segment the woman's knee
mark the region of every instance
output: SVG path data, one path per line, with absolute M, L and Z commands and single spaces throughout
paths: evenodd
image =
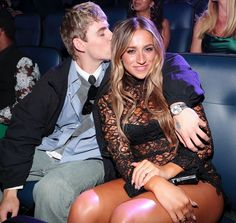
M 100 214 L 101 214 L 100 210 L 102 209 L 100 202 L 99 204 L 99 199 L 93 190 L 88 190 L 79 195 L 72 204 L 70 209 L 68 219 L 68 223 L 87 222 L 97 222 L 96 218 L 97 219 L 98 219 Z

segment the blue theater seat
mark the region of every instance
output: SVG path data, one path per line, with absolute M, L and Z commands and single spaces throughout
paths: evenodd
M 22 14 L 18 15 L 14 18 L 16 30 L 15 37 L 15 39 L 17 46 L 28 45 L 37 46 L 40 44 L 41 34 L 41 19 L 39 15 L 37 14 Z
M 42 38 L 41 45 L 47 47 L 53 47 L 57 49 L 62 53 L 65 51 L 65 47 L 61 38 L 60 31 L 60 27 L 62 19 L 64 15 L 64 12 L 59 12 L 57 13 L 49 14 L 45 16 L 42 26 Z
M 213 161 L 218 171 L 222 176 L 223 186 L 224 190 L 230 201 L 232 206 L 232 210 L 230 214 L 226 212 L 219 223 L 236 222 L 236 168 L 236 132 L 235 134 L 236 123 L 236 56 L 224 55 L 198 54 L 189 54 L 182 54 L 186 60 L 190 63 L 192 69 L 197 71 L 200 75 L 202 86 L 205 91 L 205 97 L 204 106 L 209 122 L 212 133 L 214 144 L 215 153 L 214 154 Z M 230 220 L 227 216 L 234 216 L 234 220 Z
M 169 52 L 176 52 L 180 53 L 185 52 L 189 52 L 192 36 L 194 20 L 194 10 L 191 5 L 190 5 L 186 3 L 170 3 L 168 4 L 164 4 L 164 17 L 168 19 L 170 23 L 171 33 L 169 46 L 167 50 Z
M 39 47 L 29 46 L 21 46 L 23 47 L 18 47 L 18 48 L 37 63 L 39 67 L 40 73 L 42 75 L 48 70 L 53 67 L 58 65 L 61 61 L 61 57 L 60 53 L 56 48 L 37 46 Z
M 127 9 L 124 7 L 114 7 L 110 8 L 105 8 L 103 9 L 105 13 L 107 16 L 110 27 L 110 28 L 112 31 L 114 27 L 117 22 L 124 20 L 127 18 Z

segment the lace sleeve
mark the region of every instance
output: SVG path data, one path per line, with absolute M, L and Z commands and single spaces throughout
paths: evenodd
M 203 131 L 207 133 L 207 135 L 211 138 L 210 142 L 203 142 L 205 143 L 205 147 L 203 149 L 199 149 L 198 153 L 193 152 L 182 145 L 180 144 L 179 148 L 178 148 L 176 157 L 172 160 L 172 162 L 180 166 L 185 170 L 187 170 L 199 168 L 200 164 L 205 162 L 212 158 L 213 154 L 213 143 L 209 126 L 206 117 L 204 110 L 202 105 L 197 105 L 199 106 L 194 107 L 194 109 L 202 120 L 206 122 L 207 124 L 205 128 L 203 128 Z
M 129 143 L 123 138 L 122 138 L 118 132 L 118 129 L 116 123 L 116 119 L 113 110 L 112 110 L 110 101 L 108 99 L 108 95 L 103 96 L 99 101 L 98 104 L 101 116 L 102 129 L 104 136 L 105 139 L 107 143 L 107 149 L 108 151 L 111 155 L 116 165 L 117 170 L 125 181 L 130 181 L 132 174 L 132 170 L 131 163 L 135 161 L 134 160 L 133 156 L 130 150 Z
M 6 124 L 8 124 L 10 120 L 12 115 L 11 111 L 14 106 L 29 93 L 31 92 L 33 87 L 36 83 L 36 82 L 39 78 L 40 75 L 38 66 L 37 64 L 33 64 L 32 60 L 26 57 L 22 57 L 18 62 L 16 70 L 15 79 L 16 77 L 15 93 L 15 97 L 16 99 L 14 104 L 5 108 L 1 110 L 0 111 L 0 122 Z

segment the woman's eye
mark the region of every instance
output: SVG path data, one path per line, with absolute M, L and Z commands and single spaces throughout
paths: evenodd
M 150 52 L 154 50 L 154 48 L 152 47 L 147 47 L 145 50 L 145 51 Z
M 126 52 L 129 54 L 134 54 L 135 52 L 135 50 L 133 49 L 128 49 Z

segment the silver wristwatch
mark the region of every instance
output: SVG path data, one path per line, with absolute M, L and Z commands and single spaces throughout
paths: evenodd
M 177 115 L 181 113 L 184 109 L 188 107 L 184 102 L 178 102 L 180 103 L 175 103 L 171 105 L 170 106 L 170 110 L 172 115 Z

